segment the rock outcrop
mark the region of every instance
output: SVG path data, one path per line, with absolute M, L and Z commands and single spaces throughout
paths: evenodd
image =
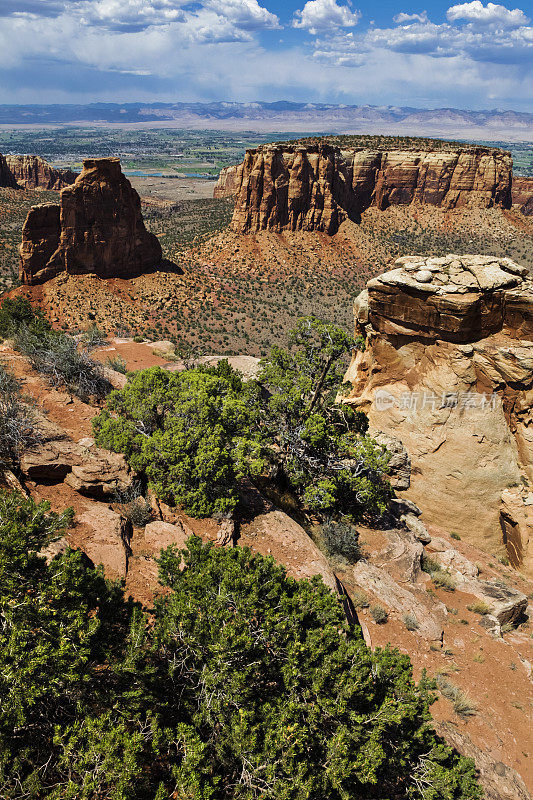
M 19 188 L 16 180 L 13 174 L 10 169 L 5 156 L 0 153 L 0 188 L 12 188 L 14 189 Z
M 529 216 L 533 215 L 533 177 L 513 177 L 512 188 L 512 204 L 518 208 L 525 216 Z
M 59 190 L 74 183 L 78 174 L 68 169 L 56 169 L 43 159 L 35 155 L 7 155 L 5 160 L 16 182 L 20 187 L 28 189 Z
M 243 166 L 242 164 L 240 165 L 233 165 L 222 169 L 214 189 L 213 194 L 214 199 L 221 198 L 235 197 L 238 186 L 240 185 Z
M 370 281 L 355 302 L 356 330 L 366 338 L 366 350 L 356 354 L 345 378 L 354 385 L 347 401 L 368 414 L 371 430 L 400 439 L 411 458 L 411 479 L 407 494 L 423 511 L 424 521 L 500 556 L 504 556 L 533 575 L 533 284 L 525 269 L 506 258 L 452 255 L 440 258 L 405 257 L 398 259 L 393 269 Z
M 307 146 L 291 145 L 268 145 L 247 151 L 243 164 L 224 171 L 215 189 L 215 196 L 237 195 L 232 224 L 233 230 L 244 233 L 266 230 L 317 230 L 333 234 L 346 217 L 354 219 L 369 206 L 376 206 L 382 210 L 391 205 L 424 203 L 449 209 L 465 206 L 487 208 L 497 205 L 511 207 L 512 156 L 504 151 L 482 147 L 449 151 L 417 151 L 345 150 L 325 143 Z
M 36 414 L 39 436 L 39 442 L 21 456 L 20 469 L 23 475 L 30 480 L 50 484 L 64 482 L 84 496 L 100 499 L 112 497 L 118 492 L 131 489 L 133 479 L 128 466 L 123 456 L 96 447 L 93 439 L 89 437 L 76 442 L 66 435 L 62 428 L 52 423 L 43 416 Z
M 20 282 L 31 285 L 44 282 L 62 272 L 73 274 L 93 273 L 103 278 L 129 278 L 137 276 L 158 265 L 163 257 L 158 238 L 146 230 L 141 213 L 140 198 L 122 172 L 118 158 L 85 159 L 83 170 L 74 183 L 61 191 L 59 205 L 50 204 L 32 207 L 24 224 L 20 254 Z

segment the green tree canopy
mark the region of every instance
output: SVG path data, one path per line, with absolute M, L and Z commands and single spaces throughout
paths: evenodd
M 389 648 L 370 651 L 357 633 L 347 626 L 337 597 L 318 580 L 298 582 L 287 577 L 283 567 L 244 548 L 217 549 L 192 537 L 181 554 L 169 547 L 160 557 L 160 574 L 169 591 L 149 616 L 130 603 L 77 553 L 69 550 L 47 564 L 38 550 L 60 531 L 67 520 L 17 495 L 0 495 L 0 795 L 7 800 L 168 800 L 324 800 L 476 800 L 481 796 L 472 762 L 455 754 L 430 728 L 431 691 L 425 678 L 416 686 L 408 658 Z
M 377 517 L 385 510 L 391 490 L 383 475 L 388 459 L 386 451 L 366 434 L 367 417 L 335 402 L 345 365 L 340 359 L 356 345 L 353 339 L 336 326 L 305 317 L 294 331 L 289 351 L 275 347 L 264 361 L 259 381 L 243 381 L 225 360 L 215 367 L 199 366 L 173 373 L 155 367 L 133 375 L 124 389 L 110 393 L 106 410 L 92 422 L 98 445 L 124 453 L 133 469 L 144 473 L 160 498 L 182 506 L 190 515 L 199 516 L 231 511 L 238 502 L 240 480 L 257 478 L 268 469 L 269 478 L 286 484 L 304 506 L 319 513 Z

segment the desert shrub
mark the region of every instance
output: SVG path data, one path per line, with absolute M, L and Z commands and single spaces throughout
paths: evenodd
M 28 299 L 24 297 L 18 297 L 14 298 L 6 298 L 0 307 L 0 338 L 14 338 L 22 327 L 27 327 L 39 320 L 44 327 L 49 327 L 40 311 L 34 311 Z
M 442 588 L 447 591 L 455 591 L 457 584 L 455 579 L 448 570 L 439 569 L 430 573 L 431 578 L 435 586 L 439 588 Z
M 434 559 L 424 553 L 422 556 L 421 563 L 422 570 L 429 574 L 435 586 L 442 588 L 448 591 L 455 591 L 457 586 L 457 582 L 449 571 L 442 568 L 442 566 Z
M 385 624 L 388 620 L 388 612 L 381 606 L 377 604 L 370 607 L 370 612 L 374 620 L 378 624 Z
M 157 800 L 173 796 L 210 800 L 308 800 L 312 798 L 407 798 L 425 800 L 430 785 L 434 800 L 477 800 L 481 797 L 473 762 L 458 755 L 431 730 L 429 708 L 434 696 L 425 675 L 416 686 L 408 657 L 391 648 L 370 650 L 345 621 L 339 599 L 317 578 L 299 582 L 287 577 L 283 567 L 244 548 L 215 548 L 192 537 L 182 553 L 170 547 L 160 557 L 160 577 L 169 590 L 149 616 L 123 598 L 120 589 L 105 582 L 100 571 L 88 566 L 79 552 L 68 550 L 47 564 L 37 553 L 69 521 L 18 495 L 0 495 L 0 715 L 0 783 L 5 800 L 28 796 L 37 800 Z
M 430 574 L 433 572 L 437 571 L 442 568 L 439 563 L 424 552 L 421 559 L 421 567 L 423 571 Z
M 492 613 L 492 607 L 487 603 L 483 601 L 477 601 L 473 603 L 468 605 L 467 604 L 467 609 L 471 611 L 480 615 L 486 615 Z
M 377 519 L 386 510 L 391 494 L 390 486 L 384 475 L 389 459 L 387 451 L 367 435 L 368 421 L 365 415 L 337 401 L 346 364 L 343 358 L 355 348 L 356 341 L 340 328 L 312 317 L 300 318 L 290 338 L 291 349 L 272 348 L 268 356 L 262 360 L 259 381 L 267 393 L 263 407 L 264 421 L 276 446 L 276 461 L 289 485 L 307 508 L 320 513 L 337 513 L 356 519 L 362 516 Z
M 403 621 L 405 626 L 407 630 L 412 631 L 416 631 L 419 627 L 419 623 L 415 615 L 408 613 L 403 616 Z
M 253 386 L 246 388 L 238 375 L 223 361 L 215 367 L 201 367 L 174 373 L 156 367 L 135 373 L 123 390 L 112 392 L 108 399 L 108 409 L 92 421 L 98 445 L 124 454 L 134 470 L 144 473 L 157 495 L 166 502 L 180 505 L 193 516 L 204 516 L 233 509 L 238 501 L 238 481 L 243 476 L 256 474 L 264 465 L 258 427 L 257 403 Z
M 39 441 L 39 435 L 36 429 L 35 420 L 30 406 L 23 401 L 21 384 L 4 366 L 0 365 L 0 467 L 7 467 L 15 465 L 23 451 Z
M 85 401 L 92 397 L 103 398 L 112 389 L 111 385 L 104 376 L 101 364 L 90 358 L 87 351 L 79 349 L 77 341 L 67 334 L 48 328 L 32 325 L 21 327 L 16 339 L 16 346 L 28 359 L 34 369 L 44 375 L 50 384 L 55 387 L 63 387 Z
M 359 590 L 355 590 L 350 593 L 350 598 L 355 608 L 358 609 L 367 608 L 369 605 L 369 601 L 367 595 L 363 591 Z
M 95 349 L 105 344 L 107 340 L 105 332 L 99 329 L 95 322 L 81 335 L 81 340 L 85 347 L 89 350 Z
M 322 534 L 326 551 L 330 557 L 340 557 L 350 563 L 354 563 L 361 558 L 361 551 L 358 532 L 353 525 L 344 519 L 339 521 L 330 520 L 322 526 Z
M 477 711 L 475 704 L 470 699 L 467 694 L 456 686 L 443 675 L 438 675 L 436 680 L 439 689 L 443 695 L 452 703 L 454 710 L 459 716 L 466 717 L 474 715 Z
M 105 364 L 106 367 L 122 374 L 127 374 L 127 364 L 124 358 L 119 355 L 107 358 Z
M 154 519 L 154 515 L 152 507 L 143 494 L 141 485 L 139 481 L 135 481 L 127 488 L 123 490 L 117 490 L 114 494 L 113 501 L 120 505 L 122 513 L 137 527 L 143 527 Z

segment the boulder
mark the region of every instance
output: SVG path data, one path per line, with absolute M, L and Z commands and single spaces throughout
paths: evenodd
M 479 780 L 484 792 L 484 800 L 531 800 L 531 796 L 526 787 L 525 783 L 515 769 L 494 758 L 486 749 L 476 746 L 463 727 L 459 728 L 456 723 L 448 721 L 435 721 L 433 724 L 438 734 L 442 736 L 447 742 L 451 746 L 463 755 L 474 760 L 479 776 Z
M 425 604 L 412 592 L 400 585 L 389 575 L 388 571 L 363 561 L 359 561 L 353 568 L 353 579 L 365 592 L 369 591 L 387 608 L 401 616 L 409 614 L 416 617 L 418 624 L 417 633 L 427 640 L 434 641 L 442 641 L 443 627 Z
M 38 416 L 39 442 L 25 452 L 20 459 L 20 471 L 29 479 L 36 482 L 57 483 L 64 481 L 81 494 L 100 499 L 114 495 L 118 491 L 124 491 L 132 485 L 133 477 L 123 456 L 98 448 L 90 436 L 75 443 L 62 429 L 43 417 Z
M 526 595 L 502 584 L 488 581 L 475 581 L 466 579 L 460 586 L 462 590 L 471 594 L 491 606 L 491 616 L 495 618 L 500 626 L 507 624 L 513 624 L 521 620 L 525 613 L 528 605 L 528 599 Z
M 181 521 L 177 524 L 173 524 L 161 521 L 155 521 L 146 525 L 142 543 L 142 549 L 144 553 L 148 552 L 154 556 L 158 556 L 160 551 L 172 545 L 176 545 L 179 550 L 185 548 L 187 539 L 193 535 L 193 531 Z
M 83 526 L 82 549 L 95 565 L 102 564 L 107 578 L 122 579 L 126 578 L 131 550 L 130 544 L 132 533 L 131 522 L 103 503 L 94 502 L 88 505 L 83 512 L 76 515 L 75 526 Z
M 241 546 L 246 545 L 265 556 L 271 555 L 286 568 L 289 575 L 297 579 L 309 579 L 316 575 L 320 575 L 327 586 L 333 590 L 337 590 L 336 578 L 325 556 L 318 548 L 299 524 L 281 510 L 272 510 L 257 515 L 248 522 L 241 524 L 238 543 Z

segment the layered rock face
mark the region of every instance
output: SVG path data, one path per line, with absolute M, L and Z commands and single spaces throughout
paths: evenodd
M 64 271 L 70 274 L 82 274 L 93 273 L 103 278 L 121 277 L 128 278 L 135 277 L 158 265 L 162 257 L 161 247 L 157 238 L 146 230 L 142 217 L 139 196 L 122 173 L 118 158 L 84 160 L 84 169 L 72 186 L 68 186 L 61 191 L 59 205 L 50 204 L 32 207 L 25 222 L 20 250 L 20 280 L 26 284 L 41 283 Z
M 355 302 L 356 330 L 366 338 L 366 351 L 356 353 L 345 378 L 354 386 L 346 401 L 368 413 L 371 430 L 400 439 L 411 457 L 411 484 L 406 493 L 423 511 L 425 521 L 500 556 L 507 555 L 513 564 L 533 575 L 533 284 L 526 269 L 505 258 L 452 255 L 440 258 L 405 257 L 397 260 L 395 268 L 370 281 Z
M 19 188 L 16 180 L 10 169 L 5 156 L 0 153 L 0 188 Z
M 69 170 L 55 169 L 43 159 L 35 155 L 20 155 L 16 156 L 6 156 L 6 161 L 9 168 L 19 186 L 30 189 L 59 190 L 71 184 L 76 180 L 77 174 Z
M 226 169 L 215 189 L 215 196 L 237 195 L 232 224 L 234 231 L 244 233 L 262 230 L 318 230 L 333 234 L 346 217 L 355 218 L 368 207 L 375 206 L 383 210 L 390 205 L 425 203 L 449 209 L 466 206 L 488 208 L 496 205 L 511 207 L 512 158 L 508 152 L 480 147 L 452 152 L 394 151 L 363 150 L 343 151 L 336 147 L 324 144 L 313 146 L 270 145 L 247 151 L 244 162 L 233 173 Z
M 524 215 L 529 216 L 533 215 L 533 177 L 513 177 L 512 188 L 512 204 L 517 207 Z
M 223 198 L 234 197 L 237 191 L 238 186 L 240 186 L 243 164 L 239 165 L 233 165 L 222 169 L 214 189 L 213 194 L 214 199 Z

